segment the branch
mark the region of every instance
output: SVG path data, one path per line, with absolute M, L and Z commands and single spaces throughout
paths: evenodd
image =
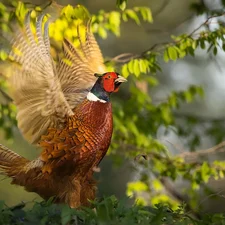
M 199 150 L 196 152 L 184 152 L 178 155 L 180 157 L 184 158 L 185 161 L 189 163 L 194 163 L 199 162 L 204 160 L 204 156 L 206 156 L 210 154 L 213 154 L 225 152 L 225 141 L 224 141 L 219 144 L 215 146 L 208 149 L 203 150 Z
M 125 53 L 121 54 L 115 57 L 108 61 L 112 61 L 122 63 L 126 63 L 127 61 L 127 59 L 132 58 L 136 56 L 136 57 L 139 56 L 132 53 Z
M 111 59 L 110 61 L 120 63 L 126 63 L 132 60 L 132 59 L 143 58 L 150 52 L 155 51 L 156 53 L 161 51 L 165 49 L 166 47 L 166 45 L 168 45 L 172 46 L 177 44 L 181 42 L 184 39 L 182 39 L 178 41 L 166 42 L 158 43 L 151 46 L 151 47 L 139 54 L 127 53 L 123 53 Z M 217 18 L 225 15 L 225 12 L 220 13 L 222 14 L 213 15 L 209 17 L 201 24 L 195 29 L 190 33 L 186 36 L 189 37 L 193 37 L 194 35 L 198 35 L 195 33 L 201 28 L 204 26 L 208 25 L 210 20 L 214 18 Z

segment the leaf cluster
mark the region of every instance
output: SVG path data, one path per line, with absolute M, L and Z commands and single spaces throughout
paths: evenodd
M 2 225 L 13 224 L 18 225 L 22 224 L 26 225 L 31 224 L 36 225 L 46 225 L 50 224 L 55 225 L 64 225 L 68 224 L 81 225 L 114 224 L 121 225 L 137 225 L 135 224 L 144 225 L 150 224 L 159 225 L 167 224 L 186 225 L 190 224 L 197 225 L 207 225 L 216 224 L 220 225 L 224 224 L 224 216 L 221 214 L 215 214 L 213 215 L 205 214 L 201 220 L 192 218 L 188 214 L 184 213 L 184 206 L 180 206 L 177 210 L 173 210 L 165 205 L 158 204 L 153 207 L 147 207 L 136 204 L 130 207 L 127 206 L 124 201 L 118 201 L 114 196 L 110 196 L 99 202 L 93 202 L 93 209 L 83 207 L 82 209 L 77 210 L 69 208 L 67 205 L 56 205 L 51 203 L 51 201 L 48 202 L 34 203 L 31 209 L 22 209 L 26 205 L 22 204 L 12 208 L 7 207 L 4 202 L 0 202 L 0 224 Z

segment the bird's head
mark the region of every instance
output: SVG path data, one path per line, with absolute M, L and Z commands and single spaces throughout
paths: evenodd
M 104 90 L 109 93 L 116 92 L 120 89 L 119 88 L 120 84 L 126 81 L 128 81 L 117 73 L 115 72 L 106 72 L 108 73 L 100 74 L 96 74 L 94 75 L 98 78 L 97 82 L 99 82 Z
M 97 101 L 108 102 L 110 94 L 114 92 L 117 92 L 119 89 L 120 84 L 127 81 L 127 80 L 115 72 L 109 72 L 102 74 L 97 74 L 96 72 L 95 76 L 98 78 L 96 82 L 89 93 L 87 98 L 92 101 Z

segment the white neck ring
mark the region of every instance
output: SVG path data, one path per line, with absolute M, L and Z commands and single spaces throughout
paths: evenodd
M 87 99 L 90 101 L 94 101 L 95 102 L 100 101 L 98 102 L 106 103 L 106 101 L 102 99 L 99 98 L 91 92 L 89 92 L 87 96 Z

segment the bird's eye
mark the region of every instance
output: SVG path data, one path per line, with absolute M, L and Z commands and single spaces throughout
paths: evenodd
M 111 77 L 112 76 L 108 75 L 108 79 L 111 79 Z

